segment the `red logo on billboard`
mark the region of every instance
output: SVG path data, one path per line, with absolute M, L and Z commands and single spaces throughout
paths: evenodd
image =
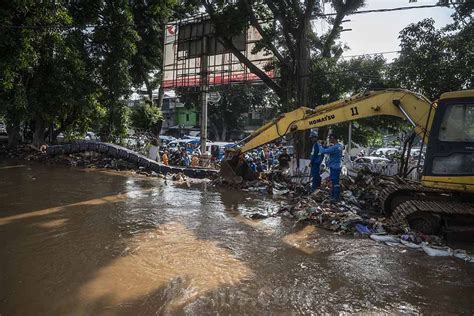
M 167 29 L 168 34 L 173 35 L 175 34 L 175 30 L 173 25 L 169 25 L 168 24 Z

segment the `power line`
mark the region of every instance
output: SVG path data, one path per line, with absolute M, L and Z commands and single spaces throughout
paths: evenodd
M 452 2 L 448 4 L 437 4 L 427 5 L 409 6 L 390 8 L 377 9 L 367 10 L 361 10 L 353 12 L 348 15 L 360 14 L 377 13 L 390 12 L 407 10 L 420 9 L 432 8 L 439 7 L 448 7 L 451 5 L 461 4 L 468 3 L 474 3 L 474 1 L 462 1 L 460 2 Z M 338 14 L 336 13 L 328 13 L 326 14 L 316 14 L 312 16 L 315 18 L 331 16 L 335 16 Z
M 365 56 L 380 55 L 391 54 L 395 53 L 399 53 L 402 51 L 398 50 L 395 50 L 397 51 L 389 51 L 381 52 L 369 53 L 354 55 L 340 56 L 343 58 L 349 58 Z
M 452 5 L 462 4 L 469 3 L 474 3 L 474 1 L 460 1 L 456 2 L 451 2 L 448 4 L 438 4 L 426 5 L 410 6 L 390 8 L 377 9 L 367 10 L 361 10 L 353 12 L 349 15 L 361 14 L 390 12 L 408 10 L 441 7 L 449 8 Z M 90 24 L 86 25 L 61 25 L 57 24 L 58 25 L 4 25 L 0 25 L 0 28 L 9 28 L 13 29 L 18 28 L 34 29 L 39 28 L 66 28 L 64 29 L 73 28 L 79 28 L 83 27 L 90 28 L 97 27 L 100 25 L 94 25 Z M 336 16 L 338 13 L 326 13 L 322 14 L 316 14 L 312 16 L 315 19 L 322 17 Z

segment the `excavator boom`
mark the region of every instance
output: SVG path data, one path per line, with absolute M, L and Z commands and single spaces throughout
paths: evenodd
M 368 117 L 386 115 L 399 117 L 408 121 L 412 124 L 417 134 L 427 143 L 434 113 L 431 109 L 435 107 L 428 99 L 421 95 L 407 90 L 397 89 L 388 89 L 379 91 L 371 91 L 354 96 L 350 98 L 337 101 L 324 105 L 319 106 L 315 109 L 302 107 L 295 110 L 281 115 L 271 122 L 267 123 L 241 142 L 240 153 L 244 153 L 267 143 L 274 141 L 288 133 L 331 125 L 350 121 Z

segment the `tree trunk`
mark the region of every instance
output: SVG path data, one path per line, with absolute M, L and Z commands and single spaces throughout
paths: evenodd
M 226 141 L 227 135 L 227 128 L 225 124 L 223 126 L 221 137 L 220 136 L 221 141 Z
M 102 132 L 101 136 L 101 140 L 105 142 L 111 142 L 113 138 L 112 134 L 113 130 L 114 112 L 115 105 L 112 100 L 112 104 L 111 102 L 108 107 L 109 109 L 108 117 L 108 121 L 105 127 Z M 108 98 L 112 99 L 112 95 Z
M 153 106 L 154 102 L 153 101 L 153 88 L 152 88 L 150 83 L 146 74 L 143 75 L 145 85 L 146 87 L 148 96 L 150 101 L 150 105 Z
M 209 120 L 211 128 L 212 128 L 216 141 L 220 141 L 220 134 L 217 127 L 213 122 L 212 118 L 211 120 Z
M 161 109 L 162 108 L 164 93 L 164 91 L 161 85 L 160 86 L 158 90 L 158 100 L 157 104 L 152 103 L 151 105 L 154 106 L 154 105 Z M 158 145 L 159 141 L 159 135 L 160 135 L 163 123 L 163 121 L 160 121 L 158 125 L 157 123 L 156 129 L 154 131 L 154 137 L 157 144 L 155 145 Z M 152 98 L 152 91 L 147 86 L 149 96 L 151 95 Z
M 46 124 L 43 118 L 41 118 L 37 113 L 34 118 L 34 126 L 33 141 L 33 145 L 39 148 L 41 145 L 45 144 L 45 138 Z
M 309 32 L 310 34 L 310 19 L 306 17 L 299 31 L 296 50 L 297 54 L 296 69 L 296 103 L 298 107 L 304 106 L 309 107 L 309 79 L 311 62 L 310 57 Z M 311 144 L 309 140 L 309 136 L 310 130 L 306 131 L 300 131 L 295 134 L 295 151 L 298 164 L 299 166 L 299 159 L 304 159 L 308 157 L 311 151 Z
M 7 147 L 9 148 L 13 148 L 17 146 L 18 146 L 20 138 L 20 124 L 19 122 L 15 122 L 13 123 L 8 123 L 6 127 L 8 135 L 8 142 Z

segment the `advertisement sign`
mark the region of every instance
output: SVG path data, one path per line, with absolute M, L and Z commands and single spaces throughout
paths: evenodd
M 165 32 L 163 88 L 198 87 L 202 85 L 202 75 L 206 72 L 208 85 L 225 85 L 233 83 L 238 83 L 260 81 L 258 77 L 254 74 L 231 53 L 227 50 L 214 35 L 213 24 L 203 15 L 189 19 L 170 23 L 166 27 Z M 269 52 L 262 50 L 256 53 L 252 53 L 257 41 L 262 38 L 255 28 L 249 27 L 244 34 L 232 38 L 234 46 L 254 64 L 266 73 L 269 77 L 273 77 L 273 71 L 264 71 L 265 66 L 272 62 L 273 57 Z M 202 64 L 207 62 L 207 67 Z

